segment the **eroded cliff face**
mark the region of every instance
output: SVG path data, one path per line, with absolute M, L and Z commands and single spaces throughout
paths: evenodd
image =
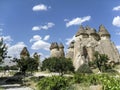
M 108 55 L 109 59 L 112 61 L 117 62 L 115 63 L 120 62 L 120 56 L 118 51 L 114 44 L 114 43 L 109 40 L 101 40 L 100 42 L 99 40 L 99 45 L 94 49 L 102 54 L 104 54 Z
M 68 48 L 67 58 L 72 58 L 73 60 L 73 64 L 75 68 L 75 70 L 78 70 L 79 67 L 84 64 L 88 64 L 88 62 L 94 60 L 95 56 L 94 58 L 94 54 L 97 50 L 100 54 L 104 54 L 108 55 L 108 56 L 110 60 L 110 61 L 119 62 L 120 62 L 120 56 L 118 51 L 116 47 L 112 41 L 110 39 L 110 35 L 109 33 L 103 25 L 102 24 L 99 28 L 99 30 L 97 33 L 96 30 L 89 27 L 83 27 L 81 26 L 80 28 L 76 34 L 76 35 L 73 46 L 72 51 L 71 48 Z M 73 54 L 74 55 L 69 55 L 69 54 Z
M 51 44 L 50 51 L 51 49 L 51 57 L 59 57 L 66 56 L 66 58 L 71 58 L 73 62 L 73 64 L 75 68 L 75 70 L 78 70 L 79 67 L 84 64 L 88 64 L 89 61 L 93 61 L 95 57 L 94 58 L 94 54 L 97 50 L 100 54 L 105 54 L 109 56 L 110 61 L 113 61 L 117 63 L 118 62 L 120 62 L 120 55 L 116 47 L 112 41 L 110 39 L 110 35 L 106 28 L 102 25 L 99 27 L 99 29 L 97 33 L 96 30 L 87 26 L 87 27 L 80 26 L 79 30 L 78 31 L 75 36 L 75 40 L 71 42 L 68 48 L 68 51 L 65 56 L 64 51 L 64 47 L 61 43 L 59 46 L 56 42 Z
M 74 51 L 73 64 L 75 68 L 76 71 L 82 64 L 88 64 L 88 62 L 93 60 L 94 58 L 95 47 L 97 46 L 98 42 L 94 39 L 92 37 L 88 38 L 81 38 L 78 40 L 79 39 L 75 40 L 74 47 Z

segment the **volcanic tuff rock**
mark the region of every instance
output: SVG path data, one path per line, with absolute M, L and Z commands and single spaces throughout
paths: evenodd
M 110 38 L 111 36 L 109 32 L 107 30 L 103 25 L 100 25 L 99 28 L 98 32 L 96 31 L 97 30 L 88 26 L 84 27 L 81 25 L 78 31 L 75 36 L 75 40 L 71 42 L 68 48 L 68 53 L 67 51 L 66 56 L 67 58 L 71 58 L 73 62 L 73 64 L 75 68 L 75 70 L 79 70 L 77 69 L 82 65 L 86 63 L 86 64 L 90 61 L 94 60 L 94 55 L 95 51 L 97 51 L 101 54 L 105 54 L 109 56 L 110 61 L 113 61 L 117 63 L 118 62 L 120 62 L 120 56 L 118 51 L 116 47 L 113 42 L 112 42 Z M 52 43 L 50 48 L 51 52 L 51 57 L 59 57 L 64 56 L 64 46 L 61 44 L 59 45 L 55 42 L 56 43 Z

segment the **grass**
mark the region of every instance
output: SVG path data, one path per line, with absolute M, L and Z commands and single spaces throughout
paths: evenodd
M 0 89 L 0 90 L 4 90 L 1 86 Z

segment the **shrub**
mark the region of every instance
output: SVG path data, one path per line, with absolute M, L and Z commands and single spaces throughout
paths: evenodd
M 64 77 L 58 76 L 51 76 L 53 77 L 49 77 L 43 78 L 39 81 L 37 85 L 38 89 L 39 90 L 68 90 L 66 89 L 70 86 L 70 82 L 69 79 Z
M 84 65 L 81 65 L 77 71 L 77 73 L 92 73 L 92 71 L 90 67 L 86 64 L 82 64 Z
M 110 76 L 107 74 L 88 74 L 90 75 L 86 74 L 78 74 L 74 75 L 74 79 L 73 77 L 74 83 L 79 83 L 77 84 L 82 83 L 86 85 L 98 85 L 98 84 L 103 86 L 103 90 L 120 90 L 120 77 L 117 77 L 117 78 L 114 76 Z
M 67 77 L 63 77 L 57 76 L 48 77 L 40 79 L 40 80 L 37 85 L 38 89 L 39 90 L 74 90 L 74 87 L 77 87 L 74 85 L 84 85 L 86 88 L 86 86 L 95 85 L 101 85 L 103 88 L 103 90 L 120 90 L 120 76 L 116 77 L 114 76 L 116 75 L 102 74 L 76 74 L 72 77 L 74 78 Z

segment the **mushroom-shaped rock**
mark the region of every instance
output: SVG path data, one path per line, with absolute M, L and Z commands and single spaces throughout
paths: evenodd
M 76 36 L 82 35 L 86 35 L 87 34 L 86 31 L 85 31 L 83 26 L 81 25 L 78 31 L 75 36 L 78 37 Z
M 88 25 L 87 27 L 86 25 L 85 30 L 90 30 L 91 29 Z
M 110 35 L 106 28 L 102 25 L 100 25 L 99 28 L 99 32 L 98 32 L 100 36 L 109 36 L 110 38 Z
M 21 58 L 23 57 L 27 57 L 25 56 L 29 57 L 30 55 L 28 49 L 27 51 L 27 47 L 24 47 L 21 52 L 20 54 Z
M 90 35 L 96 35 L 97 33 L 96 34 L 96 29 L 92 28 L 89 30 L 87 30 L 87 33 Z
M 59 48 L 57 42 L 53 42 L 52 44 L 51 42 L 50 50 L 57 48 Z
M 64 48 L 64 46 L 61 42 L 59 45 L 59 48 Z

